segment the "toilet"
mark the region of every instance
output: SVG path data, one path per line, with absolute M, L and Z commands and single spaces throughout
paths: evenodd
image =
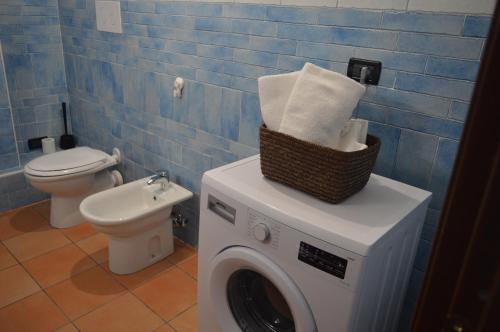
M 79 210 L 79 206 L 82 200 L 92 194 L 123 184 L 122 174 L 115 170 L 111 171 L 107 170 L 121 161 L 121 153 L 117 148 L 113 148 L 113 156 L 102 151 L 86 147 L 75 148 L 45 155 L 32 160 L 24 167 L 24 174 L 30 184 L 38 190 L 51 194 L 51 207 L 50 224 L 56 228 L 66 228 L 74 226 L 84 221 Z

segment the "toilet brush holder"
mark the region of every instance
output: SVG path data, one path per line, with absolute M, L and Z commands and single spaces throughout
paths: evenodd
M 64 150 L 73 148 L 75 147 L 75 143 L 74 138 L 72 135 L 62 135 L 60 138 L 60 148 Z
M 64 101 L 62 104 L 62 108 L 64 124 L 65 134 L 60 137 L 60 148 L 64 150 L 74 148 L 75 146 L 75 140 L 73 135 L 69 135 L 68 133 L 67 122 L 67 117 L 66 104 Z

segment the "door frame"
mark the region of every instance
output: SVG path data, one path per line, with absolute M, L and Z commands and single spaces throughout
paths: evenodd
M 457 332 L 498 330 L 498 310 L 500 303 L 500 115 L 500 6 L 497 5 L 493 18 L 469 112 L 440 222 L 416 311 L 412 324 L 412 331 L 453 331 Z

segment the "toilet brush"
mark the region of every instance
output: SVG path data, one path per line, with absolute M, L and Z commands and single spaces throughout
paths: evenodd
M 62 108 L 64 124 L 65 134 L 60 137 L 60 148 L 64 150 L 74 148 L 75 146 L 75 140 L 73 135 L 68 134 L 67 121 L 67 117 L 66 104 L 64 101 L 62 104 Z

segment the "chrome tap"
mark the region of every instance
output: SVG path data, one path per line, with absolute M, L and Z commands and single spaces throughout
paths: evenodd
M 159 170 L 155 172 L 156 174 L 151 177 L 147 182 L 147 185 L 150 185 L 157 182 L 157 181 L 161 181 L 161 190 L 165 190 L 166 186 L 170 181 L 169 172 L 166 170 Z

